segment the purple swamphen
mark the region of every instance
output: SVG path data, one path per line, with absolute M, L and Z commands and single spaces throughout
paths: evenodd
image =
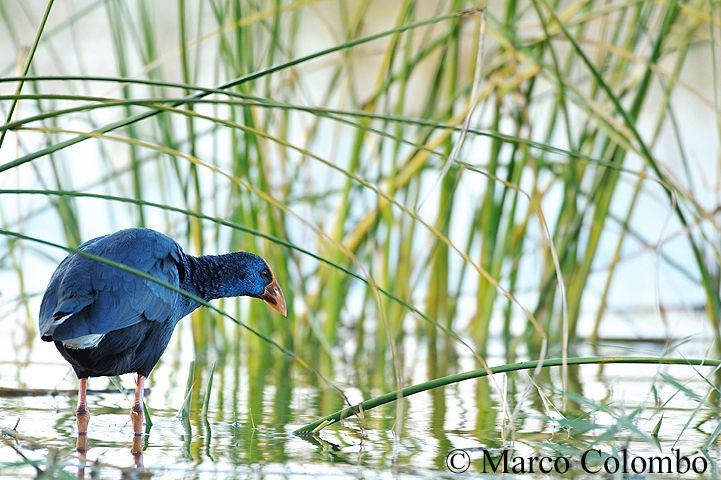
M 73 252 L 61 262 L 52 276 L 42 301 L 39 319 L 40 336 L 44 341 L 53 342 L 62 355 L 72 366 L 79 380 L 77 416 L 79 434 L 86 433 L 89 419 L 86 391 L 88 377 L 110 376 L 137 372 L 135 400 L 131 412 L 135 435 L 142 434 L 144 381 L 156 364 L 167 346 L 178 321 L 199 307 L 198 302 L 149 279 Z M 248 296 L 259 298 L 285 316 L 286 304 L 281 290 L 265 260 L 255 254 L 242 252 L 195 257 L 184 253 L 180 246 L 168 236 L 149 229 L 132 228 L 84 242 L 78 250 L 113 261 L 138 270 L 207 301 L 223 297 Z

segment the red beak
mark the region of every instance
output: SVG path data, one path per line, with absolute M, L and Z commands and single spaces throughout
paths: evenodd
M 258 297 L 261 299 L 272 308 L 285 317 L 287 316 L 286 302 L 280 287 L 274 277 L 270 284 L 266 286 L 263 293 Z

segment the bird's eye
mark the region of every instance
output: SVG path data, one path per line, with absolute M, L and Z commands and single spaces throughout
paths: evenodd
M 260 276 L 264 279 L 266 280 L 270 280 L 271 279 L 271 275 L 269 271 L 270 270 L 265 269 L 260 272 Z

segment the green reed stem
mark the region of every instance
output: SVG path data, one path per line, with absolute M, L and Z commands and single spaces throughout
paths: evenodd
M 31 66 L 32 62 L 43 32 L 52 7 L 55 0 L 49 0 L 37 31 L 34 41 L 26 59 L 23 71 L 23 76 L 27 75 Z M 8 124 L 11 120 L 17 105 L 17 100 L 13 100 L 10 105 L 6 118 L 5 124 Z M 22 90 L 24 84 L 24 80 L 19 80 L 15 91 L 15 95 L 19 95 Z M 3 130 L 0 134 L 0 146 L 1 148 L 6 135 L 7 130 Z
M 319 419 L 294 431 L 295 435 L 303 435 L 314 434 L 326 427 L 346 418 L 415 394 L 467 380 L 498 374 L 539 368 L 556 367 L 564 365 L 563 359 L 557 358 L 538 360 L 509 364 L 445 376 L 404 388 L 398 391 L 390 392 L 336 412 Z M 630 364 L 673 365 L 705 366 L 714 367 L 721 367 L 721 360 L 674 358 L 640 357 L 572 357 L 566 359 L 566 365 L 573 365 Z
M 337 116 L 345 116 L 401 123 L 410 126 L 426 127 L 436 130 L 446 130 L 461 131 L 463 126 L 428 119 L 368 112 L 314 107 L 290 104 L 234 92 L 227 92 L 216 89 L 207 89 L 190 85 L 142 80 L 137 81 L 123 78 L 99 77 L 94 80 L 138 83 L 144 85 L 163 85 L 168 87 L 193 89 L 202 92 L 221 94 L 231 97 L 244 99 L 240 102 L 199 98 L 182 100 L 184 104 L 202 103 L 228 105 L 251 105 L 266 108 L 275 108 L 300 111 L 329 118 L 338 121 L 344 121 Z M 65 109 L 42 113 L 21 119 L 0 127 L 0 131 L 16 129 L 28 123 L 58 116 L 92 110 L 130 105 L 143 106 L 188 116 L 199 116 L 188 110 L 176 109 L 181 99 L 164 97 L 132 99 L 121 99 L 105 97 L 53 94 L 28 94 L 26 95 L 0 95 L 0 100 L 45 98 L 50 99 L 95 101 L 100 103 L 77 106 Z M 518 146 L 525 146 L 573 160 L 586 162 L 632 174 L 638 174 L 638 172 L 601 158 L 521 137 L 488 130 L 469 128 L 466 133 L 496 140 Z M 349 125 L 370 131 L 418 148 L 423 146 L 379 130 L 372 129 L 366 125 L 354 123 Z M 27 77 L 26 81 L 57 80 L 73 79 L 75 77 Z M 649 180 L 659 183 L 663 188 L 670 190 L 671 186 L 655 177 L 648 176 Z M 23 77 L 0 78 L 0 83 L 11 80 L 16 80 Z M 5 165 L 0 165 L 0 172 L 6 170 Z M 203 117 L 210 120 L 215 117 Z
M 408 30 L 430 25 L 475 12 L 475 10 L 464 11 L 430 18 L 422 21 L 404 25 L 396 28 L 370 35 L 332 47 L 265 69 L 246 75 L 226 83 L 217 88 L 221 90 L 228 89 L 301 64 L 316 59 L 350 48 L 380 39 L 384 37 Z M 16 167 L 86 140 L 89 136 L 79 135 L 71 139 L 48 146 L 4 164 L 0 165 L 0 172 Z M 93 131 L 94 134 L 103 134 L 119 128 L 124 127 L 154 116 L 162 112 L 162 110 L 155 109 L 105 125 Z M 210 94 L 205 92 L 201 92 L 177 102 L 174 106 L 179 106 L 190 100 L 201 98 Z
M 194 359 L 190 364 L 185 390 L 185 394 L 183 404 L 178 416 L 182 418 L 188 418 L 190 413 L 192 390 L 194 379 L 196 364 Z

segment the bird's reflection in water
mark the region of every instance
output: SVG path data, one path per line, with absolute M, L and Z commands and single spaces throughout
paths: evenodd
M 134 434 L 133 439 L 133 444 L 131 449 L 131 453 L 133 457 L 135 468 L 139 470 L 144 470 L 143 459 L 143 440 L 146 436 L 142 434 Z
M 132 440 L 132 446 L 130 450 L 133 460 L 133 467 L 121 468 L 122 473 L 121 478 L 150 478 L 152 474 L 144 469 L 143 456 L 143 451 L 147 444 L 147 434 L 142 434 L 138 435 L 134 434 Z M 84 424 L 85 430 L 80 430 L 84 426 L 78 420 L 78 431 L 76 441 L 76 450 L 78 457 L 78 463 L 77 478 L 82 479 L 86 478 L 86 468 L 88 468 L 87 454 L 89 450 L 87 428 L 87 419 Z M 91 472 L 90 477 L 96 478 Z
M 86 456 L 88 450 L 87 433 L 78 432 L 77 436 L 76 445 L 76 449 L 78 456 L 78 467 L 77 478 L 85 478 Z
M 88 427 L 90 415 L 87 411 L 81 412 L 79 408 L 76 416 L 77 428 L 76 450 L 78 454 L 78 478 L 84 478 L 85 476 L 86 459 L 88 448 Z

